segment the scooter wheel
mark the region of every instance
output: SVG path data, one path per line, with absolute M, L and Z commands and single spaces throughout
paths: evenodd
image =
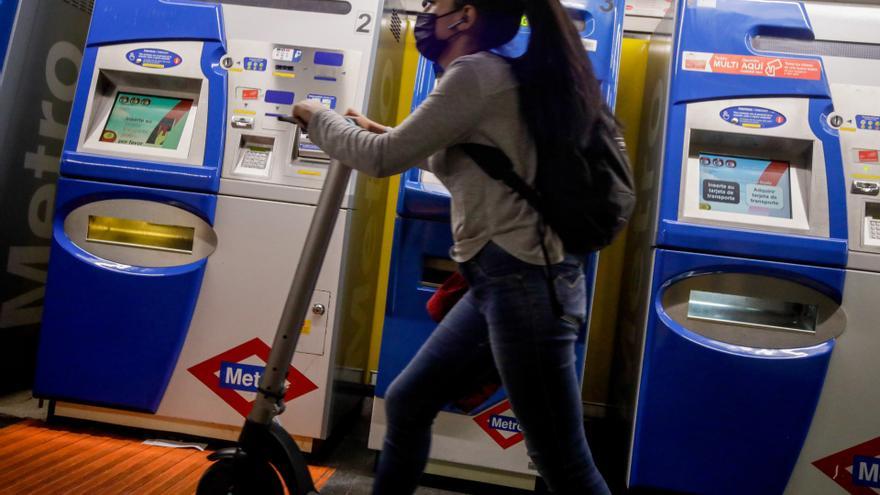
M 281 480 L 277 472 L 271 464 L 264 462 L 255 462 L 244 459 L 221 459 L 214 463 L 201 477 L 196 494 L 201 495 L 284 495 L 285 491 Z

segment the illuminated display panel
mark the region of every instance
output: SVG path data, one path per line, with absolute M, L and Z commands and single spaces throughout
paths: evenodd
M 101 142 L 143 147 L 158 148 L 168 150 L 177 150 L 180 146 L 187 121 L 193 108 L 194 100 L 125 92 L 119 92 L 100 137 Z
M 792 219 L 791 190 L 791 167 L 789 162 L 764 160 L 701 153 L 699 157 L 700 163 L 700 188 L 694 193 L 699 194 L 699 210 L 753 215 L 757 216 L 788 219 Z

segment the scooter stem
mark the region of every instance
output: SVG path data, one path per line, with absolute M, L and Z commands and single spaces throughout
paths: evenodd
M 283 411 L 283 398 L 288 369 L 294 354 L 312 297 L 348 186 L 352 170 L 337 160 L 332 160 L 304 245 L 281 318 L 265 371 L 261 378 L 256 401 L 248 417 L 248 421 L 268 426 L 275 417 Z

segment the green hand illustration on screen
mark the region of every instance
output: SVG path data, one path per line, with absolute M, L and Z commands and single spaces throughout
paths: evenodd
M 153 147 L 171 150 L 175 150 L 179 147 L 183 131 L 193 104 L 194 100 L 119 92 L 101 136 L 101 141 L 127 145 Z

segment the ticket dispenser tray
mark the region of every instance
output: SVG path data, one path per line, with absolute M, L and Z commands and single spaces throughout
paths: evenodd
M 298 157 L 304 160 L 324 164 L 329 164 L 330 160 L 329 155 L 312 142 L 307 133 L 302 132 L 299 133 L 296 145 L 294 149 L 297 155 L 294 159 Z

